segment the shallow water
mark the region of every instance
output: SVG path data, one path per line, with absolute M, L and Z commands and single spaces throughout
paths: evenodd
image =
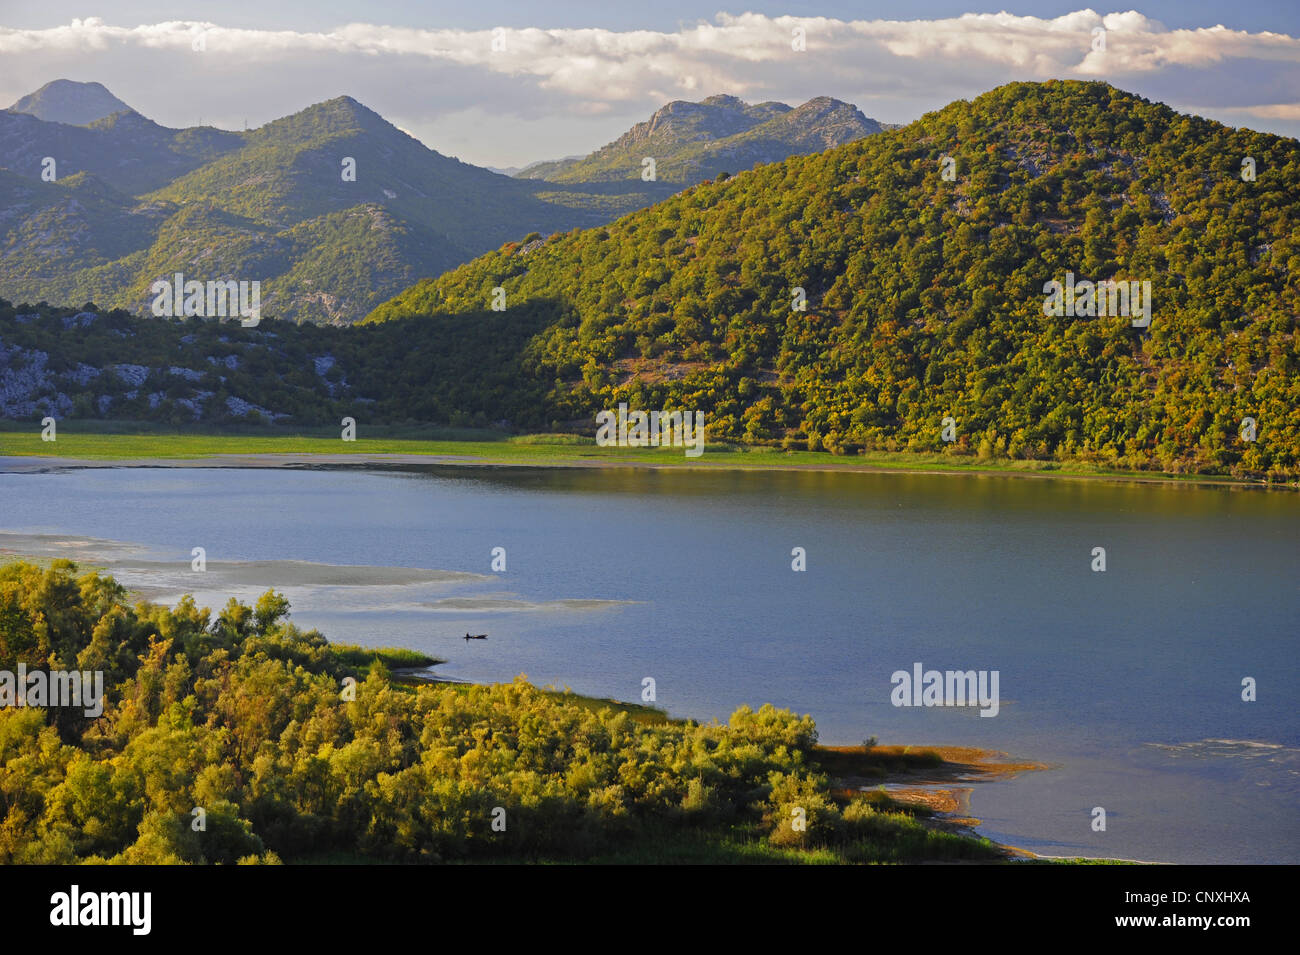
M 447 659 L 443 674 L 470 680 L 530 679 L 597 695 L 638 701 L 645 677 L 654 678 L 658 704 L 677 716 L 724 719 L 738 704 L 770 702 L 814 715 L 825 743 L 856 743 L 873 734 L 883 742 L 981 746 L 1054 767 L 973 788 L 972 810 L 992 838 L 1048 855 L 1090 855 L 1186 862 L 1300 862 L 1300 667 L 1295 650 L 1300 621 L 1300 494 L 1246 489 L 972 476 L 799 472 L 488 469 L 447 467 L 398 470 L 103 469 L 35 474 L 0 473 L 0 532 L 60 535 L 58 541 L 0 538 L 0 549 L 107 554 L 103 540 L 139 545 L 101 558 L 141 591 L 164 598 L 189 590 L 211 607 L 273 586 L 290 596 L 295 622 L 345 642 L 413 647 Z M 998 671 L 998 715 L 982 718 L 978 707 L 895 707 L 890 675 L 917 662 L 935 669 Z M 206 548 L 207 574 L 190 571 L 192 547 Z M 506 573 L 491 572 L 492 548 L 506 548 Z M 806 548 L 807 571 L 791 571 L 793 547 Z M 1258 681 L 1257 702 L 1240 699 L 1246 676 Z M 1106 548 L 1107 571 L 1091 571 L 1094 547 Z M 1107 831 L 1092 831 L 1093 808 L 1106 808 Z M 491 634 L 487 641 L 463 641 L 466 632 Z M 72 547 L 73 536 L 102 542 Z

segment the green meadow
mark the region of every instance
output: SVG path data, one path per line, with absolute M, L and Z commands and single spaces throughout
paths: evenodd
M 709 443 L 701 457 L 688 458 L 681 448 L 642 448 L 598 447 L 593 439 L 557 433 L 506 437 L 494 432 L 405 429 L 386 429 L 379 435 L 344 442 L 337 430 L 275 433 L 264 431 L 209 433 L 193 431 L 156 432 L 145 425 L 61 422 L 54 441 L 43 441 L 39 428 L 31 424 L 17 431 L 11 423 L 0 431 L 0 456 L 65 458 L 75 460 L 115 462 L 192 460 L 220 456 L 291 455 L 344 455 L 362 462 L 375 455 L 425 456 L 445 464 L 530 466 L 534 467 L 629 466 L 748 469 L 804 469 L 992 473 L 1044 476 L 1255 485 L 1263 482 L 1216 476 L 1121 470 L 1081 462 L 987 459 L 971 454 L 873 451 L 850 455 Z

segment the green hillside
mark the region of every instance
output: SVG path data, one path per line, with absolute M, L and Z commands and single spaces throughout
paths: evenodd
M 265 225 L 284 226 L 365 203 L 382 204 L 407 220 L 438 231 L 470 255 L 492 248 L 533 228 L 549 231 L 574 224 L 574 212 L 533 198 L 535 188 L 432 151 L 350 97 L 340 97 L 272 122 L 248 135 L 248 144 L 169 184 L 146 198 L 181 205 L 202 201 Z M 346 157 L 356 160 L 356 181 L 344 181 L 341 164 Z
M 1294 472 L 1300 462 L 1300 344 L 1297 340 L 1297 272 L 1300 268 L 1300 143 L 1183 115 L 1101 83 L 1011 84 L 842 147 L 705 183 L 607 226 L 502 248 L 401 294 L 369 315 L 370 323 L 418 317 L 436 324 L 488 307 L 493 287 L 504 286 L 511 315 L 544 327 L 523 349 L 524 387 L 544 390 L 542 417 L 584 423 L 621 400 L 641 409 L 686 408 L 708 413 L 710 437 L 852 452 L 861 449 L 942 449 L 942 418 L 954 417 L 958 438 L 949 450 L 991 456 L 1083 459 L 1136 468 Z M 1133 328 L 1128 317 L 1057 317 L 1044 315 L 1045 282 L 1077 279 L 1150 281 L 1154 306 L 1150 328 Z M 1237 436 L 1246 416 L 1259 422 L 1256 442 Z M 1242 181 L 1242 158 L 1254 158 L 1258 179 Z M 791 309 L 796 286 L 806 291 L 807 311 Z M 956 160 L 954 182 L 941 176 L 944 155 Z M 486 399 L 502 408 L 512 403 L 504 392 Z
M 54 158 L 57 182 L 78 173 L 90 173 L 125 195 L 135 196 L 161 187 L 225 153 L 242 147 L 244 134 L 205 127 L 181 130 L 165 128 L 133 111 L 119 112 L 83 127 L 46 121 L 25 113 L 0 110 L 0 166 L 20 176 L 40 181 L 45 157 Z

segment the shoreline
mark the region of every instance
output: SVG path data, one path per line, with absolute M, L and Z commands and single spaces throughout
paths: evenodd
M 1046 471 L 990 471 L 844 463 L 804 464 L 761 460 L 752 465 L 727 459 L 714 464 L 683 464 L 646 460 L 579 460 L 560 458 L 537 460 L 494 460 L 478 455 L 296 452 L 271 452 L 243 454 L 218 454 L 188 458 L 75 458 L 53 455 L 0 456 L 0 473 L 51 473 L 86 469 L 155 468 L 327 470 L 332 469 L 376 469 L 444 466 L 513 469 L 586 468 L 627 468 L 666 469 L 685 466 L 696 470 L 853 471 L 870 473 L 943 474 L 973 474 L 981 476 L 1048 477 L 1154 484 L 1206 484 L 1293 489 L 1290 485 L 1253 485 L 1235 481 L 1105 474 L 1088 475 Z M 968 807 L 973 782 L 1015 777 L 1019 772 L 1050 768 L 1042 764 L 1001 762 L 1001 751 L 939 745 L 935 746 L 882 747 L 878 750 L 910 750 L 939 754 L 944 764 L 931 773 L 894 774 L 869 780 L 874 786 L 856 786 L 862 794 L 883 787 L 895 801 L 910 803 L 923 813 L 917 817 L 932 828 L 984 838 L 1004 852 L 1007 860 L 1122 862 L 1153 865 L 1162 863 L 1114 858 L 1042 855 L 990 838 L 977 830 L 983 821 L 972 817 Z M 472 685 L 472 681 L 440 676 L 431 666 L 393 669 L 393 677 L 415 683 Z M 818 747 L 824 751 L 846 751 L 861 747 Z M 592 700 L 626 707 L 617 700 Z
M 856 463 L 849 460 L 820 462 L 768 460 L 735 460 L 752 455 L 757 458 L 780 457 L 780 453 L 722 452 L 728 459 L 710 463 L 694 460 L 683 462 L 660 458 L 576 458 L 564 456 L 500 456 L 427 452 L 254 452 L 215 452 L 185 457 L 75 457 L 58 454 L 26 453 L 0 455 L 0 473 L 26 474 L 105 469 L 277 469 L 286 470 L 371 469 L 405 469 L 415 467 L 444 467 L 553 470 L 612 469 L 850 473 L 1029 478 L 1190 487 L 1221 487 L 1246 490 L 1300 491 L 1300 482 L 1274 482 L 1209 475 L 1172 475 L 1163 473 L 1067 471 L 1057 467 L 1027 468 L 962 466 L 940 467 L 924 463 Z
M 1048 771 L 1054 767 L 1038 761 L 1012 760 L 1005 751 L 958 745 L 879 744 L 869 749 L 862 746 L 817 744 L 813 750 L 813 757 L 832 779 L 832 791 L 846 798 L 866 797 L 884 811 L 912 812 L 921 824 L 934 830 L 988 841 L 1002 851 L 1006 862 L 1161 865 L 1150 861 L 1100 856 L 1043 855 L 1006 842 L 998 842 L 978 830 L 984 821 L 971 815 L 970 797 L 980 782 L 1008 781 L 1025 772 Z M 435 674 L 434 666 L 393 669 L 393 677 L 409 686 L 434 685 L 474 686 L 476 682 Z M 591 703 L 627 708 L 637 704 L 564 691 Z M 882 772 L 878 763 L 893 764 Z
M 1005 751 L 944 744 L 892 744 L 865 746 L 816 744 L 811 757 L 831 778 L 831 792 L 844 799 L 865 798 L 883 812 L 904 812 L 930 830 L 986 841 L 1001 853 L 1003 862 L 1096 863 L 1160 864 L 1106 857 L 1053 856 L 1041 855 L 1006 842 L 1000 842 L 979 831 L 983 821 L 970 813 L 970 798 L 977 783 L 1012 779 L 1023 772 L 1050 770 L 1052 766 L 1037 761 L 1010 760 Z M 448 662 L 443 659 L 425 665 L 393 666 L 389 670 L 393 683 L 416 689 L 421 686 L 470 687 L 503 683 L 499 681 L 484 683 L 440 674 L 436 668 Z M 692 717 L 671 717 L 666 711 L 625 701 L 545 687 L 544 691 L 577 699 L 594 706 L 608 706 L 632 713 L 637 720 L 681 722 Z M 0 566 L 15 560 L 34 561 L 30 555 L 7 552 L 0 554 Z M 373 648 L 345 646 L 364 656 Z M 131 594 L 145 600 L 154 599 L 132 590 Z

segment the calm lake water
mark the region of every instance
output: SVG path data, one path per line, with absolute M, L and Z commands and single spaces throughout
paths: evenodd
M 529 679 L 600 696 L 639 700 L 645 676 L 655 679 L 658 703 L 675 716 L 723 720 L 738 705 L 769 702 L 815 716 L 823 741 L 969 745 L 997 749 L 1053 768 L 974 787 L 970 808 L 989 837 L 1044 854 L 1102 856 L 1177 862 L 1300 862 L 1300 577 L 1300 493 L 993 477 L 805 472 L 478 469 L 447 467 L 399 470 L 105 469 L 34 474 L 0 473 L 0 531 L 74 536 L 140 544 L 140 558 L 159 562 L 127 581 L 174 593 L 186 588 L 211 606 L 275 586 L 291 597 L 294 621 L 339 641 L 412 647 L 446 659 L 444 675 L 477 681 Z M 999 671 L 1000 710 L 992 719 L 972 707 L 894 707 L 890 674 L 924 668 Z M 270 565 L 261 586 L 223 581 L 217 563 L 251 559 L 426 568 L 482 574 L 477 578 L 398 585 L 368 578 L 355 586 L 318 583 L 297 564 Z M 188 570 L 194 546 L 203 546 L 213 567 L 202 577 Z M 494 547 L 506 548 L 506 573 L 490 571 Z M 790 569 L 794 547 L 806 549 L 807 572 Z M 1106 832 L 1092 831 L 1092 809 L 1106 808 Z M 1257 680 L 1257 702 L 1241 700 L 1245 677 Z M 1107 570 L 1092 572 L 1094 547 L 1105 547 Z M 488 641 L 464 642 L 464 632 L 490 633 Z

